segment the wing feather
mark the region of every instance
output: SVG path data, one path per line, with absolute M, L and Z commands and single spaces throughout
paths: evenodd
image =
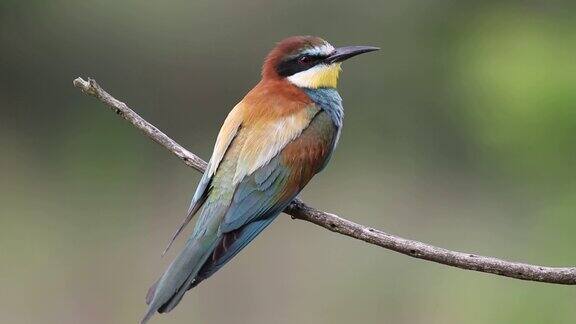
M 207 170 L 200 181 L 189 208 L 186 217 L 174 233 L 163 254 L 165 254 L 178 236 L 205 202 L 210 192 L 211 184 L 220 164 L 225 157 L 227 151 L 232 145 L 236 145 L 240 152 L 235 156 L 230 156 L 225 158 L 236 159 L 235 170 L 231 185 L 236 188 L 245 178 L 266 165 L 289 143 L 297 138 L 307 127 L 320 110 L 318 106 L 311 104 L 304 105 L 301 109 L 293 111 L 289 114 L 276 113 L 260 114 L 257 119 L 252 109 L 261 110 L 263 107 L 253 107 L 241 102 L 228 115 L 219 133 Z M 274 172 L 274 168 L 270 167 L 260 174 L 258 181 L 266 182 Z M 241 141 L 234 141 L 240 131 L 243 135 Z M 252 201 L 257 202 L 259 197 L 253 196 Z M 275 107 L 267 107 L 270 111 L 275 112 Z
M 314 105 L 313 104 L 290 115 L 278 117 L 273 120 L 263 118 L 257 121 L 252 125 L 239 157 L 238 158 L 238 163 L 234 177 L 233 183 L 238 184 L 247 176 L 266 164 L 275 156 L 290 142 L 300 135 L 302 131 L 306 128 L 314 116 L 319 112 L 320 108 Z
M 246 224 L 267 214 L 269 210 L 274 209 L 280 203 L 289 203 L 294 197 L 313 176 L 323 168 L 330 157 L 337 135 L 337 129 L 324 111 L 316 115 L 299 137 L 283 148 L 282 152 L 273 158 L 269 162 L 247 177 L 237 186 L 232 202 L 220 226 L 220 231 L 224 233 L 235 230 Z
M 173 234 L 167 246 L 161 255 L 163 255 L 167 252 L 175 240 L 204 203 L 208 195 L 210 184 L 215 173 L 227 150 L 241 127 L 245 105 L 241 102 L 231 110 L 224 122 L 217 137 L 213 152 L 206 169 L 198 185 L 187 212 L 185 218 L 177 229 Z
M 294 140 L 269 162 L 244 179 L 237 187 L 230 206 L 219 227 L 222 237 L 209 260 L 204 264 L 191 287 L 195 286 L 200 282 L 214 273 L 232 258 L 272 221 L 293 199 L 314 175 L 322 169 L 330 155 L 335 140 L 337 136 L 337 130 L 326 113 L 319 113 L 298 139 Z

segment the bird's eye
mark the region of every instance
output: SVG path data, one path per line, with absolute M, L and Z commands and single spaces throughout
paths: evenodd
M 308 64 L 312 62 L 312 58 L 309 56 L 305 55 L 298 58 L 298 63 L 302 65 L 304 65 Z

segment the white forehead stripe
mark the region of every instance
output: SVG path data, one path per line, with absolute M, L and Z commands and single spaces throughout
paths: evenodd
M 318 55 L 327 55 L 333 52 L 335 48 L 330 44 L 329 43 L 325 43 L 325 44 L 314 47 L 306 50 L 301 53 L 303 54 L 315 56 Z

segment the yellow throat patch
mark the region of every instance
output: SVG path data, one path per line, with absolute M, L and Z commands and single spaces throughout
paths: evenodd
M 318 65 L 304 71 L 292 75 L 287 78 L 290 82 L 299 87 L 312 88 L 312 89 L 321 88 L 336 88 L 340 72 L 341 72 L 341 63 L 335 63 L 328 65 Z

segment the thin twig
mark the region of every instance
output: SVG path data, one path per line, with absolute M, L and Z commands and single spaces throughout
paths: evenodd
M 413 257 L 463 269 L 489 273 L 523 280 L 570 285 L 576 284 L 576 267 L 548 267 L 507 261 L 495 258 L 460 252 L 452 251 L 420 242 L 399 237 L 344 219 L 336 215 L 317 210 L 308 206 L 299 199 L 295 199 L 284 211 L 295 219 L 301 219 L 323 227 L 328 230 Z M 92 78 L 85 82 L 82 78 L 78 78 L 72 83 L 86 94 L 94 96 L 153 140 L 181 159 L 184 163 L 200 172 L 204 172 L 207 163 L 197 156 L 187 150 L 129 108 L 126 104 L 114 98 L 104 90 Z

